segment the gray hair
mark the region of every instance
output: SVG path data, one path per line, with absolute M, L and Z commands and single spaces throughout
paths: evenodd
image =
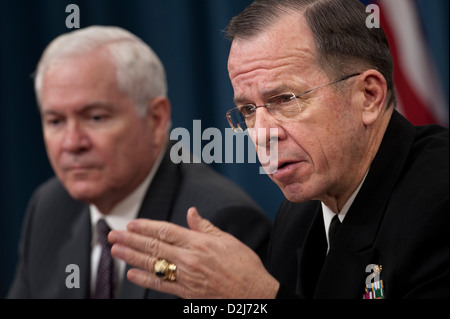
M 227 38 L 232 41 L 236 38 L 249 38 L 259 34 L 267 29 L 284 15 L 294 12 L 303 13 L 306 20 L 313 34 L 317 49 L 318 64 L 327 74 L 337 78 L 341 77 L 350 72 L 360 72 L 362 68 L 373 68 L 379 71 L 386 80 L 388 89 L 391 94 L 388 105 L 395 104 L 395 93 L 393 77 L 393 62 L 387 39 L 382 28 L 368 28 L 365 23 L 367 16 L 364 5 L 358 0 L 254 0 L 252 4 L 231 20 L 225 31 Z
M 119 27 L 105 26 L 91 26 L 86 28 L 81 29 L 61 35 L 52 41 L 45 50 L 38 64 L 35 76 L 35 91 L 39 106 L 41 103 L 41 92 L 43 75 L 48 67 L 57 60 L 69 57 L 86 54 L 96 49 L 105 47 L 111 56 L 111 60 L 116 66 L 118 89 L 132 99 L 142 116 L 145 112 L 146 106 L 150 100 L 158 96 L 167 96 L 167 82 L 164 68 L 160 60 L 153 50 L 139 38 L 133 34 Z

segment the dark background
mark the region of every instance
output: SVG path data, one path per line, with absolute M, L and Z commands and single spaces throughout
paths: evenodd
M 80 10 L 81 27 L 92 25 L 117 25 L 129 30 L 147 42 L 160 57 L 166 69 L 173 110 L 172 116 L 173 122 L 172 128 L 183 127 L 192 132 L 193 119 L 201 119 L 202 131 L 209 127 L 217 127 L 223 132 L 228 125 L 224 117 L 225 112 L 232 107 L 233 92 L 227 75 L 227 60 L 229 45 L 222 32 L 231 18 L 249 4 L 250 0 L 40 0 L 33 1 L 16 0 L 0 0 L 0 184 L 0 299 L 5 296 L 13 275 L 17 259 L 17 247 L 21 226 L 27 203 L 33 190 L 41 183 L 53 175 L 46 156 L 42 139 L 40 119 L 35 100 L 31 76 L 45 46 L 58 35 L 69 31 L 64 23 L 69 13 L 65 12 L 66 6 L 72 3 L 77 4 Z M 416 0 L 424 26 L 438 68 L 448 101 L 448 0 Z M 282 192 L 264 175 L 259 175 L 259 164 L 235 164 L 213 164 L 214 168 L 239 184 L 253 197 L 272 219 L 282 198 Z

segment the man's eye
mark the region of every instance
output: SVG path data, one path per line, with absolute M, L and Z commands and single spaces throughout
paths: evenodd
M 94 121 L 101 121 L 103 118 L 104 117 L 99 115 L 95 115 L 90 118 Z
M 271 98 L 267 101 L 269 105 L 270 104 L 279 105 L 290 104 L 295 98 L 294 94 L 282 94 Z
M 61 124 L 62 120 L 58 118 L 49 118 L 48 120 L 47 118 L 45 122 L 47 126 L 57 126 Z
M 105 120 L 106 120 L 107 116 L 102 114 L 95 114 L 90 116 L 90 120 L 94 122 L 101 122 Z
M 246 105 L 239 107 L 239 110 L 245 118 L 246 117 L 253 115 L 255 112 L 255 106 L 251 105 Z

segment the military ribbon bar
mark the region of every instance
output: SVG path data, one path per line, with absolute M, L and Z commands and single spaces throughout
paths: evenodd
M 363 295 L 363 299 L 384 299 L 384 287 L 383 282 L 384 281 L 380 280 L 373 283 L 372 283 L 370 287 L 368 286 L 365 287 L 365 294 Z

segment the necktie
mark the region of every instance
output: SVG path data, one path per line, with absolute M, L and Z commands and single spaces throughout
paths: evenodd
M 113 299 L 114 297 L 115 286 L 114 269 L 114 264 L 113 259 L 110 252 L 111 246 L 107 240 L 107 236 L 111 229 L 110 229 L 104 219 L 100 219 L 97 224 L 97 228 L 98 240 L 101 247 L 101 255 L 100 260 L 98 266 L 96 283 L 96 287 L 94 295 L 94 299 Z
M 338 230 L 341 223 L 338 217 L 338 215 L 335 215 L 333 218 L 329 227 L 329 232 L 328 237 L 329 235 L 329 240 L 330 250 L 335 236 Z

